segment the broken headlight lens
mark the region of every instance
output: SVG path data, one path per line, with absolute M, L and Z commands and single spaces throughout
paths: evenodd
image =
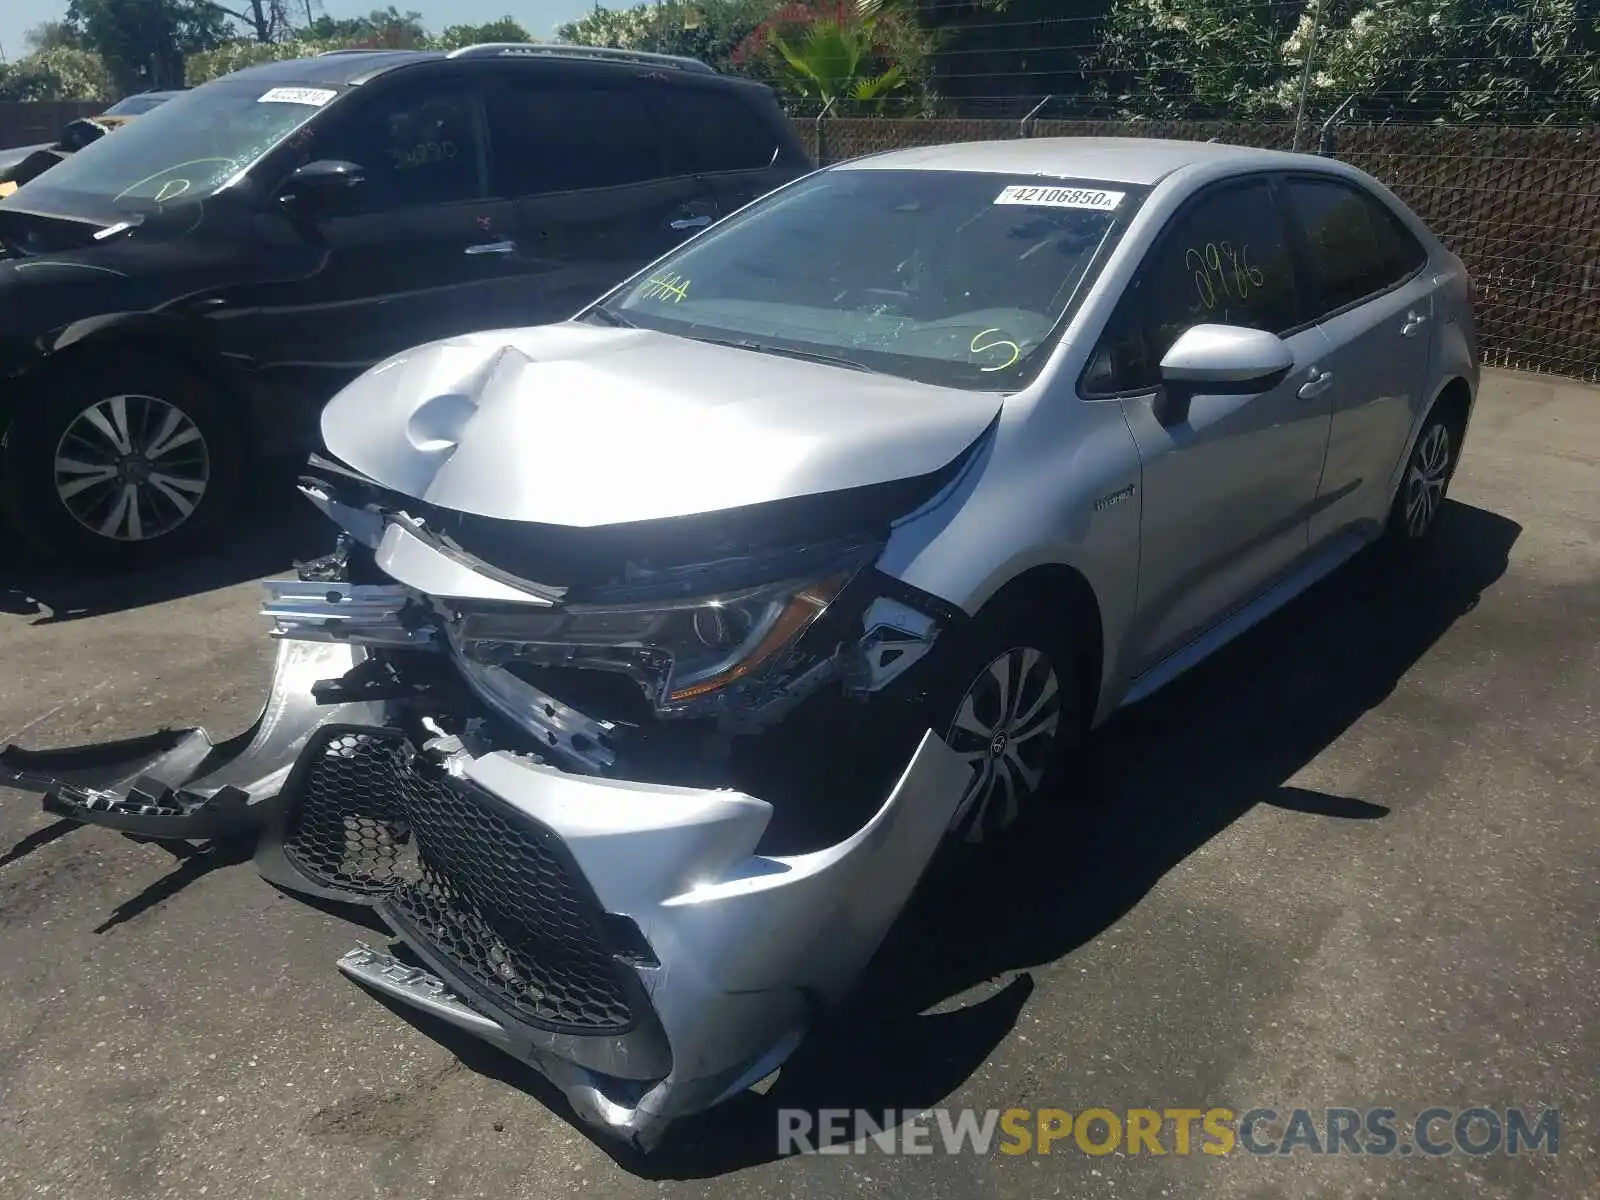
M 644 682 L 658 708 L 673 709 L 716 694 L 784 658 L 850 580 L 851 570 L 816 579 L 797 580 L 705 597 L 604 607 L 583 605 L 546 609 L 469 610 L 455 614 L 453 639 L 464 652 L 488 662 L 514 659 L 547 665 L 622 671 Z

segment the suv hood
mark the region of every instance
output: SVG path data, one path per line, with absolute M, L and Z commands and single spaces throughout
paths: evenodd
M 345 388 L 323 411 L 322 431 L 327 450 L 383 487 L 443 509 L 504 520 L 585 528 L 706 513 L 929 475 L 952 462 L 990 426 L 1001 404 L 999 396 L 950 389 L 643 330 L 613 329 L 569 322 L 532 329 L 487 332 L 429 344 L 385 361 Z

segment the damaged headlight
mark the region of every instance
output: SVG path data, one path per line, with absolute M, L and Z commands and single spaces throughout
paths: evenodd
M 855 570 L 850 567 L 815 578 L 793 580 L 699 597 L 609 606 L 575 605 L 546 609 L 515 608 L 456 611 L 451 621 L 451 637 L 461 652 L 483 662 L 524 661 L 542 666 L 618 671 L 636 678 L 661 713 L 675 712 L 715 698 L 767 669 L 787 662 L 797 644 L 849 582 Z

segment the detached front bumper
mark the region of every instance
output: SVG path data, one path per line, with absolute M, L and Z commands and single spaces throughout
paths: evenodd
M 173 840 L 232 837 L 263 828 L 272 821 L 283 784 L 312 734 L 327 721 L 381 721 L 382 709 L 366 702 L 322 704 L 313 693 L 318 681 L 343 677 L 367 659 L 366 650 L 351 644 L 280 642 L 269 694 L 255 722 L 238 736 L 216 744 L 203 729 L 169 730 L 122 741 L 40 751 L 0 745 L 0 785 L 41 795 L 46 812 L 117 830 L 140 839 Z
M 395 695 L 365 698 L 329 685 L 361 665 L 368 652 L 347 643 L 285 640 L 264 713 L 249 731 L 216 746 L 201 731 L 65 752 L 0 751 L 0 783 L 42 793 L 50 811 L 148 838 L 216 837 L 258 829 L 257 867 L 287 889 L 371 905 L 405 945 L 393 954 L 361 946 L 338 961 L 340 969 L 363 984 L 435 1015 L 534 1066 L 561 1088 L 583 1121 L 647 1150 L 673 1119 L 704 1109 L 756 1083 L 781 1065 L 822 1009 L 846 992 L 901 911 L 950 822 L 970 772 L 932 731 L 926 734 L 888 797 L 858 831 L 831 847 L 789 857 L 757 853 L 774 808 L 760 799 L 729 790 L 686 788 L 577 775 L 507 749 L 466 749 L 458 737 L 419 738 Z

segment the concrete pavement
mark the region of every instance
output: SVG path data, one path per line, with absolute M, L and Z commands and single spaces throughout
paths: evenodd
M 1098 737 L 1078 800 L 1094 819 L 1069 820 L 923 900 L 894 933 L 852 1006 L 804 1049 L 769 1094 L 685 1126 L 659 1157 L 618 1161 L 567 1121 L 549 1090 L 517 1064 L 382 1004 L 337 975 L 333 959 L 369 931 L 272 890 L 247 865 L 170 853 L 50 820 L 18 794 L 0 791 L 0 1197 L 313 1197 L 788 1196 L 863 1191 L 928 1200 L 982 1196 L 1600 1196 L 1595 1090 L 1600 1063 L 1600 392 L 1532 377 L 1491 375 L 1435 552 L 1399 574 L 1358 563 L 1168 693 L 1118 719 Z M 171 575 L 109 584 L 67 581 L 28 567 L 0 585 L 0 740 L 57 746 L 196 722 L 229 734 L 253 718 L 270 660 L 250 581 L 324 548 L 325 530 L 302 519 L 214 561 Z M 1403 1118 L 1429 1106 L 1561 1109 L 1560 1152 L 1553 1156 L 1205 1156 L 1086 1155 L 1064 1141 L 1048 1156 L 777 1156 L 775 1105 L 812 1107 L 1296 1108 L 1392 1106 Z

